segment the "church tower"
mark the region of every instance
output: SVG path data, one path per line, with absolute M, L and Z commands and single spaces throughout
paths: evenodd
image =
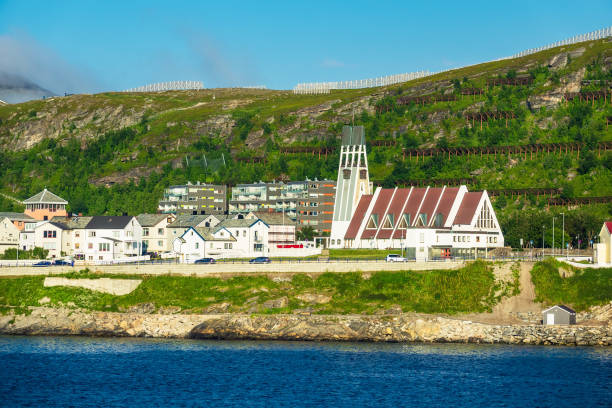
M 354 212 L 362 195 L 371 193 L 371 187 L 369 179 L 368 165 L 366 152 L 365 135 L 363 126 L 344 126 L 343 130 L 335 200 L 330 238 L 330 248 L 342 248 L 345 234 L 347 230 Z

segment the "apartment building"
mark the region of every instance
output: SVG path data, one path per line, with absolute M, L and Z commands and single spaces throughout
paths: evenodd
M 175 185 L 165 189 L 163 198 L 159 201 L 158 208 L 159 212 L 169 214 L 169 213 L 179 215 L 183 214 L 196 215 L 223 214 L 227 214 L 227 186 L 222 185 L 202 184 L 198 182 L 197 184 Z
M 306 180 L 286 183 L 280 182 L 266 183 L 262 182 L 250 184 L 240 184 L 232 189 L 232 195 L 229 205 L 229 214 L 247 214 L 251 212 L 263 212 L 282 213 L 291 220 L 296 222 L 299 228 L 310 225 L 319 234 L 330 233 L 332 220 L 336 181 L 327 180 Z

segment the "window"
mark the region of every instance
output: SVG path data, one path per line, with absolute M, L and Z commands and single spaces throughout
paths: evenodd
M 51 231 L 43 231 L 43 237 L 46 238 L 56 238 L 56 232 L 58 232 L 53 230 Z
M 349 169 L 343 169 L 343 179 L 350 179 L 351 175 L 351 170 Z
M 115 238 L 119 238 L 120 234 L 120 232 L 118 231 L 113 231 L 113 237 Z
M 110 250 L 110 244 L 108 243 L 99 243 L 99 248 L 98 248 L 100 252 L 109 252 Z
M 425 235 L 424 233 L 420 233 L 420 243 L 424 243 L 425 239 Z
M 164 235 L 164 229 L 162 228 L 158 228 L 157 232 L 159 236 L 160 235 Z
M 443 226 L 443 214 L 439 213 L 437 214 L 436 215 L 434 221 L 434 226 L 439 228 Z
M 480 236 L 476 236 L 476 242 L 480 242 Z
M 398 227 L 400 229 L 406 229 L 409 227 L 410 223 L 410 214 L 406 213 L 404 213 L 401 218 L 400 223 Z
M 93 249 L 93 243 L 88 243 L 88 249 Z
M 232 249 L 232 243 L 224 243 L 224 249 Z
M 196 242 L 195 245 L 195 249 L 199 249 L 199 243 Z
M 143 236 L 149 236 L 149 228 L 143 228 Z
M 80 248 L 80 244 L 79 243 L 75 243 L 75 249 L 79 249 Z
M 366 226 L 367 229 L 378 229 L 379 222 L 379 218 L 378 214 L 372 214 Z
M 420 216 L 419 217 L 417 222 L 417 226 L 427 226 L 427 215 L 426 213 L 422 213 L 418 215 Z
M 243 230 L 243 237 L 247 237 L 246 236 L 247 231 L 245 230 Z
M 387 214 L 387 216 L 386 216 L 382 226 L 383 229 L 393 229 L 395 223 L 394 220 L 394 214 Z
M 75 237 L 78 237 L 76 238 L 80 237 L 80 232 L 79 231 L 75 231 Z
M 94 237 L 96 236 L 96 232 L 94 231 L 89 231 L 89 232 L 88 236 L 90 237 Z

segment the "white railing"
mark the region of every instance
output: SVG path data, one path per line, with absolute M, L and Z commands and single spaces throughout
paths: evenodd
M 159 92 L 175 90 L 197 90 L 204 89 L 204 85 L 202 81 L 169 81 L 171 82 L 156 83 L 134 88 L 128 89 L 122 92 Z
M 297 84 L 293 89 L 293 94 L 317 94 L 328 93 L 332 90 L 337 89 L 355 89 L 385 86 L 409 81 L 420 78 L 444 72 L 465 68 L 466 66 L 456 67 L 435 72 L 423 71 L 393 75 L 383 77 L 351 81 L 333 82 L 303 83 Z M 612 37 L 612 26 L 603 29 L 576 36 L 541 47 L 529 49 L 513 55 L 497 59 L 492 61 L 498 61 L 522 57 L 549 49 L 566 45 Z

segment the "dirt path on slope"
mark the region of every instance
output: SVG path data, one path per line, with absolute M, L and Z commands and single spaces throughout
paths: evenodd
M 543 309 L 540 304 L 535 302 L 535 289 L 531 279 L 531 270 L 534 264 L 530 262 L 520 262 L 520 293 L 516 296 L 505 298 L 493 308 L 491 313 L 468 314 L 458 316 L 463 320 L 471 320 L 477 322 L 496 324 L 525 324 L 525 322 L 515 317 L 510 313 L 525 312 L 539 312 Z M 504 264 L 504 268 L 512 268 L 512 263 Z

